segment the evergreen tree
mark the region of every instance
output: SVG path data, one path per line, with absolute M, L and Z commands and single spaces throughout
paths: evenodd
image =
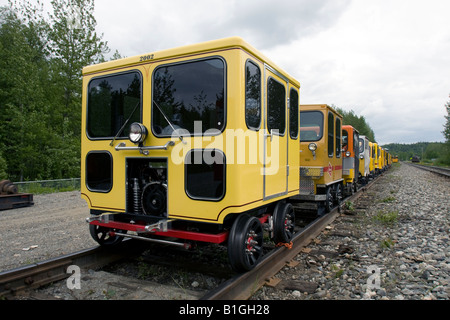
M 107 44 L 95 31 L 96 23 L 94 16 L 94 0 L 51 0 L 51 13 L 45 13 L 41 1 L 9 0 L 9 7 L 0 7 L 0 166 L 0 173 L 6 171 L 9 179 L 13 181 L 78 177 L 80 173 L 80 143 L 82 80 L 82 67 L 105 60 L 103 55 L 109 51 Z M 121 57 L 116 50 L 115 57 Z
M 442 155 L 439 159 L 440 163 L 444 165 L 450 166 L 450 101 L 445 105 L 447 114 L 445 117 L 446 121 L 444 125 L 444 129 L 443 133 L 446 140 L 446 143 L 444 147 L 443 146 L 444 151 L 444 155 Z
M 60 123 L 60 129 L 56 128 L 64 137 L 79 136 L 81 121 L 81 105 L 82 67 L 103 61 L 105 53 L 109 52 L 107 45 L 95 31 L 96 21 L 94 14 L 94 0 L 51 0 L 53 11 L 50 15 L 49 26 L 49 46 L 52 57 L 51 62 L 51 75 L 54 80 L 55 106 L 60 106 L 54 112 L 54 121 Z
M 333 106 L 334 109 L 343 116 L 343 125 L 350 125 L 357 129 L 360 135 L 364 135 L 365 136 L 372 142 L 376 142 L 374 132 L 367 122 L 364 116 L 357 116 L 353 110 L 349 111 L 344 111 L 343 109 Z
M 444 130 L 443 133 L 446 140 L 447 144 L 450 144 L 450 101 L 445 105 L 446 109 L 447 115 L 445 116 L 446 122 L 444 126 Z
M 45 59 L 37 42 L 36 30 L 24 25 L 15 12 L 8 8 L 1 8 L 0 40 L 0 149 L 6 162 L 10 179 L 20 180 L 29 178 L 34 170 L 45 171 L 46 167 L 41 148 L 46 137 L 41 134 L 45 130 L 46 116 L 44 101 L 44 82 L 42 78 L 42 69 L 45 64 Z

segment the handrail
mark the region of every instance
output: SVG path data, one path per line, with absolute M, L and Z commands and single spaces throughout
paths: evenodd
M 165 145 L 161 146 L 133 146 L 127 147 L 125 143 L 123 142 L 118 144 L 115 148 L 116 151 L 127 150 L 138 150 L 143 154 L 148 155 L 148 151 L 151 150 L 168 150 L 169 145 L 170 146 L 174 146 L 176 142 L 172 141 L 168 141 Z

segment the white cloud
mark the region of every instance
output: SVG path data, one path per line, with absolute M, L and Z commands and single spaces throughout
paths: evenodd
M 146 51 L 164 49 L 197 42 L 238 35 L 242 37 L 259 49 L 271 48 L 317 32 L 330 26 L 345 8 L 350 0 L 280 0 L 276 1 L 268 0 L 247 0 L 243 1 L 235 0 L 201 0 L 191 1 L 179 0 L 157 1 L 133 0 L 126 2 L 115 0 L 96 0 L 96 14 L 99 28 L 112 45 L 120 45 L 118 49 L 128 55 L 139 54 Z
M 448 26 L 448 16 L 443 12 L 450 12 L 450 1 L 404 1 L 395 0 L 373 2 L 353 1 L 348 8 L 333 27 L 284 47 L 276 48 L 272 52 L 275 61 L 282 61 L 283 66 L 302 82 L 301 102 L 306 103 L 325 103 L 334 104 L 347 110 L 353 109 L 357 114 L 363 115 L 375 131 L 377 137 L 381 143 L 391 142 L 442 141 L 444 137 L 441 133 L 444 120 L 444 106 L 450 92 L 450 30 Z M 291 60 L 291 56 L 282 54 L 289 51 L 297 52 L 297 61 Z M 398 130 L 398 126 L 402 126 L 403 130 Z

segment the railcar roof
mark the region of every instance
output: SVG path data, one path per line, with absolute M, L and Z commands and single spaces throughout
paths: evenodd
M 209 41 L 201 43 L 188 45 L 175 48 L 152 52 L 125 58 L 84 67 L 83 70 L 83 75 L 84 75 L 136 65 L 152 63 L 164 59 L 180 57 L 185 55 L 200 54 L 213 51 L 218 51 L 233 48 L 241 48 L 253 55 L 260 60 L 275 69 L 289 79 L 290 82 L 299 87 L 300 83 L 286 72 L 280 68 L 276 66 L 273 62 L 252 46 L 239 37 L 231 37 L 227 38 Z
M 325 110 L 327 109 L 338 115 L 338 116 L 342 118 L 342 115 L 333 108 L 330 106 L 326 104 L 308 104 L 306 105 L 300 105 L 300 111 L 309 110 L 307 111 L 314 110 L 321 110 L 321 109 Z
M 354 127 L 350 125 L 342 125 L 342 129 L 350 129 L 359 133 L 359 131 Z

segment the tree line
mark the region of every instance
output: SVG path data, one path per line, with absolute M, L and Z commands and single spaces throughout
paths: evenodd
M 110 50 L 107 44 L 95 30 L 96 22 L 94 15 L 94 0 L 52 0 L 49 12 L 45 11 L 42 2 L 25 0 L 17 1 L 9 0 L 8 6 L 0 7 L 0 179 L 8 178 L 13 181 L 18 181 L 80 177 L 80 153 L 82 69 L 84 66 L 105 61 L 105 56 Z
M 404 144 L 394 143 L 382 145 L 383 148 L 388 149 L 391 155 L 398 156 L 401 161 L 409 161 L 413 156 L 417 156 L 424 162 L 432 163 L 436 165 L 450 166 L 450 102 L 447 102 L 446 106 L 447 115 L 445 116 L 446 122 L 444 125 L 444 129 L 442 132 L 447 142 L 419 142 L 411 144 Z M 371 142 L 376 142 L 375 136 L 374 132 L 363 116 L 356 115 L 354 111 L 346 111 L 338 107 L 334 107 L 343 117 L 343 125 L 351 125 L 359 131 L 360 135 L 364 135 L 368 137 Z
M 364 116 L 358 116 L 353 110 L 347 111 L 343 110 L 342 108 L 333 106 L 334 109 L 343 116 L 343 125 L 350 125 L 357 129 L 360 135 L 366 136 L 371 142 L 376 142 L 375 135 L 374 131 L 373 130 L 367 122 Z
M 394 143 L 382 146 L 388 148 L 390 153 L 393 155 L 397 155 L 401 161 L 408 161 L 414 156 L 418 156 L 421 162 L 442 166 L 450 166 L 450 101 L 445 104 L 446 111 L 444 127 L 442 132 L 445 138 L 446 142 L 420 142 L 412 144 L 402 144 Z
M 419 143 L 406 144 L 392 143 L 381 146 L 388 149 L 390 154 L 398 157 L 400 161 L 409 161 L 414 156 L 418 156 L 421 161 L 428 163 L 433 163 L 437 165 L 449 165 L 448 158 L 448 153 L 447 144 L 442 142 L 417 142 Z

